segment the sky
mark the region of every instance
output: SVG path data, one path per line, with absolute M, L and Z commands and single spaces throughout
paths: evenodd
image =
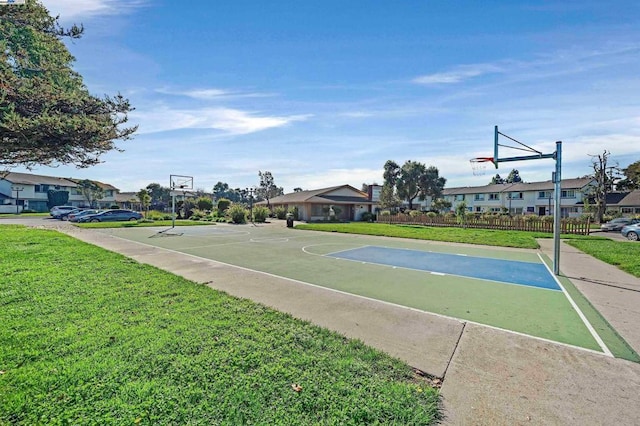
M 592 156 L 610 152 L 609 165 L 626 167 L 640 158 L 640 2 L 635 1 L 413 0 L 401 1 L 349 0 L 193 0 L 186 2 L 163 0 L 44 0 L 43 4 L 66 25 L 83 23 L 84 38 L 66 43 L 90 92 L 96 96 L 124 94 L 135 108 L 128 118 L 140 127 L 133 140 L 116 143 L 123 151 L 104 154 L 102 164 L 83 170 L 68 166 L 34 168 L 31 173 L 93 179 L 114 185 L 122 191 L 137 191 L 154 182 L 168 187 L 170 174 L 193 176 L 195 188 L 210 191 L 218 181 L 237 189 L 259 185 L 258 171 L 271 171 L 276 185 L 289 192 L 298 187 L 306 190 L 348 184 L 360 189 L 363 183 L 382 183 L 383 166 L 388 159 L 400 164 L 412 159 L 437 168 L 449 187 L 486 185 L 496 172 L 505 178 L 515 167 L 524 181 L 549 181 L 556 162 L 549 159 L 502 163 L 482 176 L 474 176 L 468 159 L 493 155 L 494 127 L 544 154 L 555 153 L 556 141 L 562 141 L 562 176 L 567 179 L 592 174 Z M 502 147 L 499 156 L 504 158 L 529 154 Z

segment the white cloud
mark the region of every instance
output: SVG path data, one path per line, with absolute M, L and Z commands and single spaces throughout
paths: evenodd
M 450 84 L 459 83 L 465 80 L 487 74 L 498 73 L 505 71 L 502 68 L 492 64 L 474 64 L 472 65 L 463 65 L 455 67 L 453 70 L 445 72 L 431 74 L 420 76 L 412 80 L 415 83 L 424 85 L 445 84 Z
M 259 116 L 245 111 L 228 108 L 207 108 L 194 110 L 186 109 L 182 110 L 165 107 L 149 108 L 143 112 L 135 111 L 130 114 L 131 123 L 139 123 L 139 134 L 152 133 L 183 129 L 213 129 L 221 131 L 228 135 L 237 135 L 253 133 L 272 128 L 282 127 L 296 121 L 303 121 L 309 118 L 309 115 L 274 116 Z
M 54 16 L 59 15 L 62 19 L 67 20 L 70 18 L 79 18 L 100 15 L 112 15 L 125 13 L 131 9 L 141 5 L 146 1 L 142 0 L 47 0 L 42 0 L 43 4 L 50 12 Z
M 206 100 L 210 100 L 223 98 L 227 99 L 232 98 L 243 98 L 268 97 L 273 96 L 273 94 L 267 93 L 246 92 L 238 91 L 232 91 L 215 88 L 208 88 L 185 90 L 175 90 L 163 88 L 157 89 L 155 92 L 168 95 L 181 96 L 197 99 Z

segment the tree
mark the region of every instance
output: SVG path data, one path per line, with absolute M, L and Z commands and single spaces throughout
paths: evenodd
M 297 187 L 292 190 L 295 192 L 302 192 L 305 190 L 301 189 L 303 188 Z
M 640 161 L 636 161 L 628 166 L 627 168 L 622 169 L 622 172 L 626 177 L 616 182 L 616 189 L 620 191 L 630 191 L 640 189 Z
M 267 208 L 270 208 L 270 199 L 280 195 L 284 195 L 284 191 L 282 187 L 277 187 L 274 182 L 274 179 L 271 172 L 267 171 L 263 172 L 259 171 L 260 182 L 259 186 L 256 190 L 256 195 L 261 197 L 267 201 Z
M 383 174 L 384 184 L 388 184 L 392 187 L 396 187 L 397 180 L 400 174 L 400 166 L 392 160 L 388 160 L 384 165 L 384 172 Z
M 452 203 L 442 198 L 437 198 L 432 202 L 431 207 L 439 212 L 448 211 L 452 207 Z
M 508 176 L 503 183 L 518 183 L 523 182 L 521 178 L 517 169 L 512 169 Z
M 140 203 L 142 209 L 146 212 L 145 215 L 145 219 L 148 215 L 149 208 L 150 204 L 151 206 L 152 198 L 149 192 L 148 188 L 146 189 L 140 189 L 137 194 L 137 197 Z
M 95 182 L 88 179 L 85 179 L 77 182 L 77 186 L 80 191 L 90 207 L 95 208 L 96 206 L 96 201 L 103 199 L 105 194 L 103 189 L 100 185 Z
M 165 187 L 157 183 L 152 183 L 147 185 L 146 189 L 151 198 L 150 202 L 150 206 L 155 209 L 164 210 L 167 205 L 171 202 L 171 191 L 169 187 Z
M 588 176 L 596 182 L 589 192 L 589 194 L 594 200 L 595 218 L 597 222 L 602 222 L 607 207 L 606 200 L 608 194 L 613 191 L 614 183 L 615 179 L 614 172 L 618 170 L 617 166 L 609 167 L 607 165 L 610 152 L 606 150 L 600 155 L 590 155 L 592 158 L 593 175 Z
M 505 180 L 498 174 L 496 174 L 492 179 L 489 184 L 504 184 L 505 182 Z
M 48 190 L 47 193 L 48 200 L 47 205 L 49 209 L 53 208 L 53 207 L 67 204 L 69 199 L 69 191 L 53 190 Z
M 222 183 L 224 182 L 218 181 L 214 186 L 212 191 L 214 195 L 214 198 L 217 199 L 225 198 L 228 196 L 229 186 L 227 183 Z
M 89 93 L 80 74 L 74 71 L 71 66 L 75 60 L 62 41 L 63 38 L 79 39 L 84 31 L 83 27 L 74 26 L 67 30 L 59 26 L 58 19 L 50 16 L 46 8 L 36 0 L 30 0 L 18 7 L 0 7 L 0 166 L 9 168 L 21 165 L 30 168 L 37 165 L 73 164 L 79 167 L 87 167 L 99 163 L 101 155 L 112 150 L 118 150 L 114 141 L 130 139 L 138 126 L 124 127 L 128 120 L 127 113 L 133 110 L 128 100 L 120 95 L 99 98 Z
M 396 196 L 395 192 L 395 188 L 389 184 L 385 183 L 382 188 L 380 193 L 379 202 L 382 208 L 393 210 L 397 209 L 402 203 L 400 199 Z
M 407 160 L 399 170 L 394 172 L 393 165 L 388 161 L 385 167 L 389 165 L 391 166 L 385 170 L 385 175 L 389 177 L 389 183 L 395 180 L 395 185 L 397 196 L 402 200 L 407 200 L 409 203 L 409 210 L 413 209 L 413 201 L 417 198 L 422 201 L 428 196 L 439 197 L 443 189 L 446 182 L 445 178 L 439 176 L 439 172 L 437 168 L 432 166 L 428 167 L 421 163 L 415 161 Z

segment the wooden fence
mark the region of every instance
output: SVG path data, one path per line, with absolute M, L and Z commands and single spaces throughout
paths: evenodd
M 451 227 L 474 228 L 508 230 L 532 231 L 553 233 L 553 222 L 541 220 L 538 216 L 527 216 L 520 218 L 502 217 L 478 217 L 472 216 L 465 218 L 463 223 L 459 222 L 457 217 L 451 216 L 438 216 L 432 217 L 425 214 L 412 216 L 408 214 L 379 215 L 376 220 L 380 223 L 417 225 L 437 227 Z M 573 219 L 561 219 L 561 233 L 568 234 L 589 235 L 590 229 L 590 221 L 577 221 Z

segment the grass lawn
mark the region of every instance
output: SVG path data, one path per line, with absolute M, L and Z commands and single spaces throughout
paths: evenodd
M 567 243 L 594 257 L 607 263 L 617 266 L 622 270 L 635 276 L 640 278 L 640 243 L 629 241 L 614 241 L 609 239 L 599 240 L 572 240 Z
M 404 424 L 434 424 L 439 418 L 437 390 L 405 364 L 358 342 L 251 302 L 233 297 L 53 231 L 9 225 L 0 227 L 0 269 L 3 273 L 0 291 L 0 424 Z
M 302 224 L 296 225 L 297 229 L 313 230 L 331 232 L 337 232 L 418 239 L 497 246 L 535 249 L 540 247 L 535 238 L 553 238 L 553 234 L 538 232 L 530 232 L 468 228 L 444 227 L 428 227 L 416 225 L 402 225 L 378 223 L 354 222 L 350 223 L 334 223 Z M 562 238 L 580 239 L 589 238 L 602 238 L 573 235 L 562 235 Z

